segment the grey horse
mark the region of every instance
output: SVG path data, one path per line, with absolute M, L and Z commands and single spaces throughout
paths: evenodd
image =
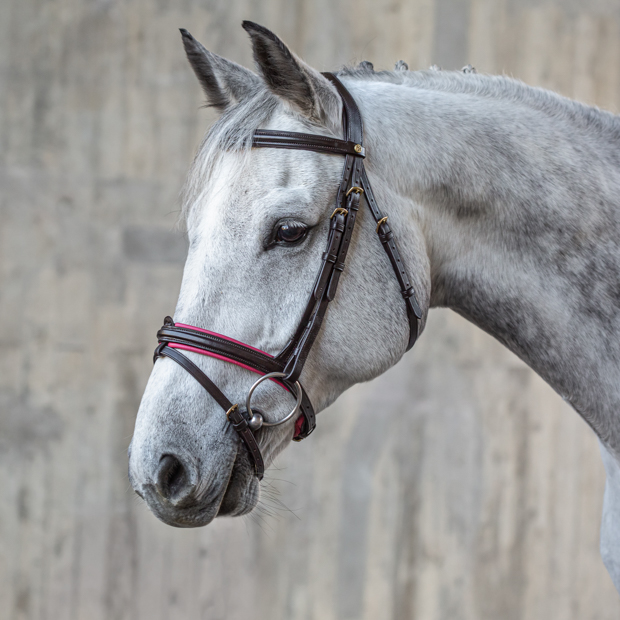
M 374 72 L 369 62 L 337 74 L 358 103 L 364 120 L 367 170 L 376 195 L 397 235 L 425 317 L 432 306 L 451 308 L 499 340 L 547 381 L 587 422 L 599 438 L 607 475 L 600 551 L 616 586 L 620 590 L 620 341 L 620 118 L 505 77 L 462 72 L 411 71 L 400 61 L 394 71 Z M 222 112 L 198 150 L 183 193 L 183 215 L 191 241 L 174 320 L 211 329 L 275 354 L 287 343 L 298 323 L 317 272 L 342 167 L 342 157 L 310 152 L 250 148 L 251 136 L 258 127 L 341 137 L 341 101 L 332 84 L 301 60 L 275 34 L 249 21 L 243 24 L 251 38 L 258 75 L 208 51 L 187 32 L 182 31 L 186 53 L 211 105 Z M 251 511 L 258 501 L 259 485 L 246 452 L 218 406 L 192 377 L 168 358 L 156 362 L 140 406 L 130 452 L 130 478 L 134 488 L 162 521 L 180 527 L 203 526 L 219 515 L 240 515 Z M 323 410 L 351 385 L 374 378 L 398 362 L 407 347 L 408 324 L 398 287 L 369 215 L 362 209 L 338 292 L 300 378 L 316 410 Z M 235 402 L 241 402 L 256 377 L 241 368 L 193 353 L 186 353 Z M 253 402 L 274 421 L 286 416 L 292 399 L 276 385 L 263 386 Z M 260 432 L 260 443 L 267 465 L 291 442 L 293 422 Z M 303 232 L 296 244 L 272 243 L 284 221 Z M 162 467 L 165 455 L 173 455 L 177 468 Z

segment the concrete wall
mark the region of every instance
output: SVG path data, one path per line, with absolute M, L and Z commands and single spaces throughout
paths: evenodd
M 247 17 L 272 28 L 320 70 L 367 58 L 387 69 L 401 58 L 417 69 L 435 63 L 454 69 L 470 62 L 483 72 L 503 72 L 616 111 L 620 104 L 620 5 L 610 0 L 555 1 L 513 0 L 156 0 L 2 0 L 0 14 L 0 619 L 94 620 L 137 619 L 381 620 L 618 619 L 620 602 L 597 552 L 604 475 L 594 437 L 578 416 L 537 377 L 497 343 L 448 311 L 434 311 L 423 339 L 402 363 L 377 381 L 353 389 L 320 417 L 318 430 L 308 441 L 291 447 L 266 477 L 264 504 L 251 518 L 219 521 L 201 530 L 177 530 L 160 524 L 131 492 L 126 475 L 126 451 L 139 401 L 150 369 L 156 327 L 175 306 L 185 250 L 183 236 L 175 230 L 178 191 L 194 150 L 212 117 L 200 107 L 202 97 L 184 57 L 177 26 L 189 27 L 212 50 L 251 67 L 250 50 L 239 21 Z

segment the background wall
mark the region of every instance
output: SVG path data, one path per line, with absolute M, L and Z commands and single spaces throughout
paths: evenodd
M 200 530 L 176 530 L 158 522 L 131 491 L 126 475 L 126 452 L 161 318 L 175 308 L 186 243 L 175 229 L 178 192 L 194 151 L 212 116 L 202 109 L 199 88 L 186 62 L 177 28 L 186 26 L 212 50 L 251 67 L 250 47 L 239 22 L 246 17 L 272 28 L 318 69 L 369 59 L 382 69 L 403 58 L 413 70 L 436 63 L 452 70 L 471 62 L 482 72 L 505 73 L 617 112 L 620 102 L 620 4 L 611 0 L 175 0 L 3 0 L 0 4 L 0 568 L 0 619 L 98 620 L 137 619 L 379 620 L 618 619 L 620 601 L 598 555 L 598 536 L 604 476 L 595 438 L 578 416 L 536 376 L 497 343 L 449 311 L 434 311 L 422 340 L 397 367 L 373 383 L 355 387 L 320 417 L 318 430 L 307 442 L 293 445 L 266 476 L 264 503 L 252 517 L 219 521 Z

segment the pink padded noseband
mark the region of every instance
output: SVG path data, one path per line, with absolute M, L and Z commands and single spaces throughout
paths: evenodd
M 178 343 L 170 342 L 167 346 L 174 348 L 193 352 L 233 364 L 262 376 L 264 373 L 256 369 L 231 358 L 195 347 Z M 267 356 L 273 358 L 273 356 L 261 350 L 224 335 L 190 325 L 180 323 L 176 323 L 177 327 L 185 328 L 197 331 L 240 345 Z M 296 421 L 295 430 L 295 435 L 299 434 L 303 425 L 304 417 L 300 416 Z M 275 378 L 271 380 L 287 391 L 291 391 L 283 384 Z

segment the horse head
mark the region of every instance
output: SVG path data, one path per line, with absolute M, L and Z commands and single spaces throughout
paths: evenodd
M 277 36 L 254 23 L 243 22 L 251 38 L 258 75 L 208 51 L 186 31 L 181 31 L 187 56 L 210 104 L 222 114 L 210 129 L 195 158 L 184 190 L 182 211 L 189 237 L 189 249 L 174 321 L 211 330 L 274 355 L 286 347 L 300 323 L 320 266 L 343 171 L 343 156 L 321 152 L 252 147 L 252 137 L 257 129 L 308 133 L 342 139 L 342 99 L 332 83 L 293 54 Z M 171 359 L 157 359 L 140 405 L 130 451 L 130 477 L 133 487 L 159 518 L 178 527 L 202 526 L 218 515 L 241 515 L 251 511 L 258 501 L 260 487 L 249 453 L 210 394 L 189 374 Z M 360 208 L 340 285 L 299 377 L 316 412 L 322 410 L 353 384 L 374 378 L 398 361 L 407 348 L 410 329 L 390 264 L 376 238 L 376 223 Z M 187 350 L 183 353 L 235 403 L 242 403 L 256 376 L 245 368 Z M 253 405 L 269 421 L 284 419 L 294 403 L 293 395 L 274 382 L 264 381 L 253 396 Z M 288 445 L 295 432 L 295 418 L 287 423 L 258 431 L 256 435 L 266 466 Z M 412 266 L 427 288 L 428 259 L 420 251 Z

